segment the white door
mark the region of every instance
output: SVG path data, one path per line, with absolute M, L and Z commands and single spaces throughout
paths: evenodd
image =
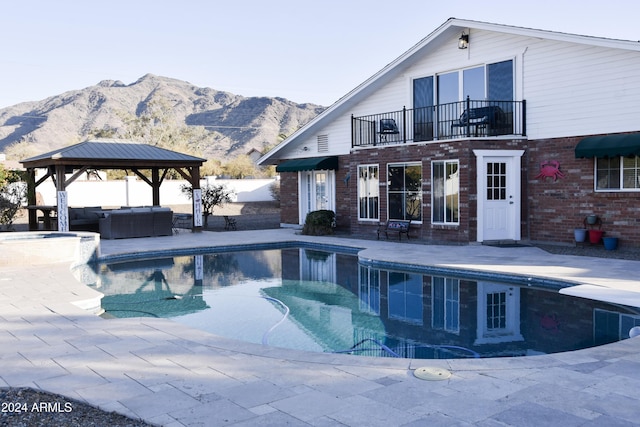
M 325 170 L 323 171 L 306 171 L 300 172 L 300 210 L 300 224 L 304 224 L 307 214 L 312 211 L 321 210 L 334 210 L 335 200 L 334 188 L 335 172 Z
M 520 331 L 520 291 L 518 287 L 509 285 L 504 285 L 492 283 L 478 282 L 477 285 L 478 290 L 477 315 L 477 336 L 474 344 L 478 345 L 481 344 L 522 341 L 524 341 Z
M 523 151 L 507 151 L 473 150 L 477 157 L 478 182 L 478 241 L 505 240 L 520 240 L 520 219 L 521 199 L 520 188 L 521 158 Z

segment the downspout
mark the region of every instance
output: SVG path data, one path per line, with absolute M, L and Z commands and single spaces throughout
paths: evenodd
M 525 205 L 526 207 L 526 227 L 527 239 L 531 242 L 531 210 L 530 201 L 528 196 L 529 188 L 527 176 L 529 160 L 528 156 L 529 150 L 527 149 L 523 158 L 524 166 L 524 171 L 522 171 L 520 175 L 524 175 L 520 186 L 524 188 L 524 192 L 523 196 L 526 201 Z M 521 56 L 522 58 L 521 73 L 522 77 L 521 81 L 522 81 L 521 99 L 523 100 L 523 106 L 525 101 L 524 91 L 525 71 L 524 73 L 525 63 L 525 56 L 528 50 L 528 46 L 526 46 L 523 51 Z M 523 109 L 523 125 L 526 123 L 526 106 Z M 526 136 L 526 129 L 523 127 L 523 136 Z M 530 148 L 528 142 L 526 148 Z

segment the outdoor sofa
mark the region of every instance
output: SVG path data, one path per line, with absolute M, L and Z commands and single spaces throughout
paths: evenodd
M 128 238 L 162 236 L 172 235 L 173 212 L 170 208 L 164 207 L 155 206 L 151 207 L 140 207 L 124 208 L 112 210 L 105 210 L 100 213 L 99 224 L 99 230 L 101 238 L 108 239 Z

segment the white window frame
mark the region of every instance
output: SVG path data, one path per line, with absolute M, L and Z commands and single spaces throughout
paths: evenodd
M 380 298 L 381 294 L 380 289 L 380 270 L 369 267 L 360 264 L 359 269 L 359 286 L 358 290 L 359 300 L 359 308 L 361 312 L 380 316 Z
M 616 192 L 640 192 L 640 156 L 635 156 L 634 158 L 638 164 L 636 173 L 636 177 L 638 188 L 627 188 L 623 187 L 624 183 L 624 161 L 625 157 L 621 156 L 618 156 L 619 184 L 619 188 L 606 188 L 598 189 L 598 158 L 594 158 L 594 164 L 593 162 L 594 172 L 594 191 L 599 193 Z
M 405 218 L 391 218 L 389 213 L 390 201 L 390 193 L 396 194 L 400 192 L 396 191 L 390 191 L 389 168 L 401 166 L 405 168 L 414 166 L 418 166 L 421 168 L 420 189 L 416 192 L 419 196 L 420 216 L 420 220 L 412 220 L 412 223 L 422 224 L 423 220 L 423 210 L 422 206 L 423 200 L 423 179 L 424 167 L 422 162 L 399 162 L 397 163 L 388 163 L 386 166 L 387 182 L 386 191 L 387 219 L 393 219 L 402 220 L 406 219 L 406 203 L 403 209 Z M 403 186 L 403 193 L 408 193 L 406 186 L 406 178 Z M 406 177 L 406 171 L 404 176 Z
M 358 203 L 358 221 L 371 221 L 378 222 L 380 217 L 380 191 L 379 187 L 380 179 L 380 169 L 379 164 L 365 164 L 363 165 L 358 165 L 358 173 L 357 177 L 358 193 L 357 197 Z M 368 217 L 361 217 L 360 204 L 360 200 L 362 196 L 361 191 L 363 190 L 360 185 L 360 174 L 361 168 L 366 168 L 368 172 L 370 168 L 377 167 L 377 180 L 372 180 L 371 178 L 367 178 L 366 183 L 367 190 L 376 189 L 378 202 L 377 205 L 377 212 L 369 212 L 369 199 L 371 198 L 371 194 L 364 195 L 367 199 L 367 211 Z
M 439 310 L 432 309 L 432 316 L 431 323 L 432 329 L 439 330 L 443 330 L 450 333 L 456 334 L 460 334 L 460 281 L 457 279 L 435 276 L 432 279 L 431 296 L 432 304 L 442 303 Z M 436 301 L 436 287 L 441 288 L 443 297 L 442 301 Z M 436 318 L 437 314 L 441 317 Z
M 460 225 L 460 185 L 459 181 L 460 163 L 458 159 L 453 160 L 442 160 L 432 161 L 431 168 L 431 181 L 432 185 L 431 206 L 432 206 L 431 213 L 431 218 L 432 224 L 445 225 Z M 434 205 L 435 193 L 433 186 L 436 177 L 434 175 L 434 164 L 443 164 L 445 173 L 446 175 L 447 165 L 452 164 L 457 164 L 458 181 L 455 203 L 457 207 L 457 221 L 447 221 L 446 216 L 444 214 L 445 221 L 434 221 Z M 444 207 L 446 210 L 447 204 L 447 180 L 444 176 L 444 195 L 445 203 Z

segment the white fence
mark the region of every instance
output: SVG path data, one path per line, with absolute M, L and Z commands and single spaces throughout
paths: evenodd
M 152 204 L 152 189 L 147 183 L 136 177 L 128 177 L 123 180 L 107 180 L 75 181 L 67 187 L 68 206 L 140 206 Z M 277 179 L 217 179 L 213 177 L 207 177 L 201 181 L 201 187 L 208 185 L 224 185 L 235 193 L 232 201 L 244 203 L 248 202 L 271 201 L 273 198 L 270 191 L 270 187 Z M 178 205 L 191 204 L 190 200 L 181 192 L 181 186 L 189 183 L 185 180 L 164 180 L 160 188 L 160 201 L 162 205 Z M 56 205 L 56 194 L 55 187 L 52 181 L 48 179 L 39 185 L 36 190 L 43 196 L 44 205 Z

